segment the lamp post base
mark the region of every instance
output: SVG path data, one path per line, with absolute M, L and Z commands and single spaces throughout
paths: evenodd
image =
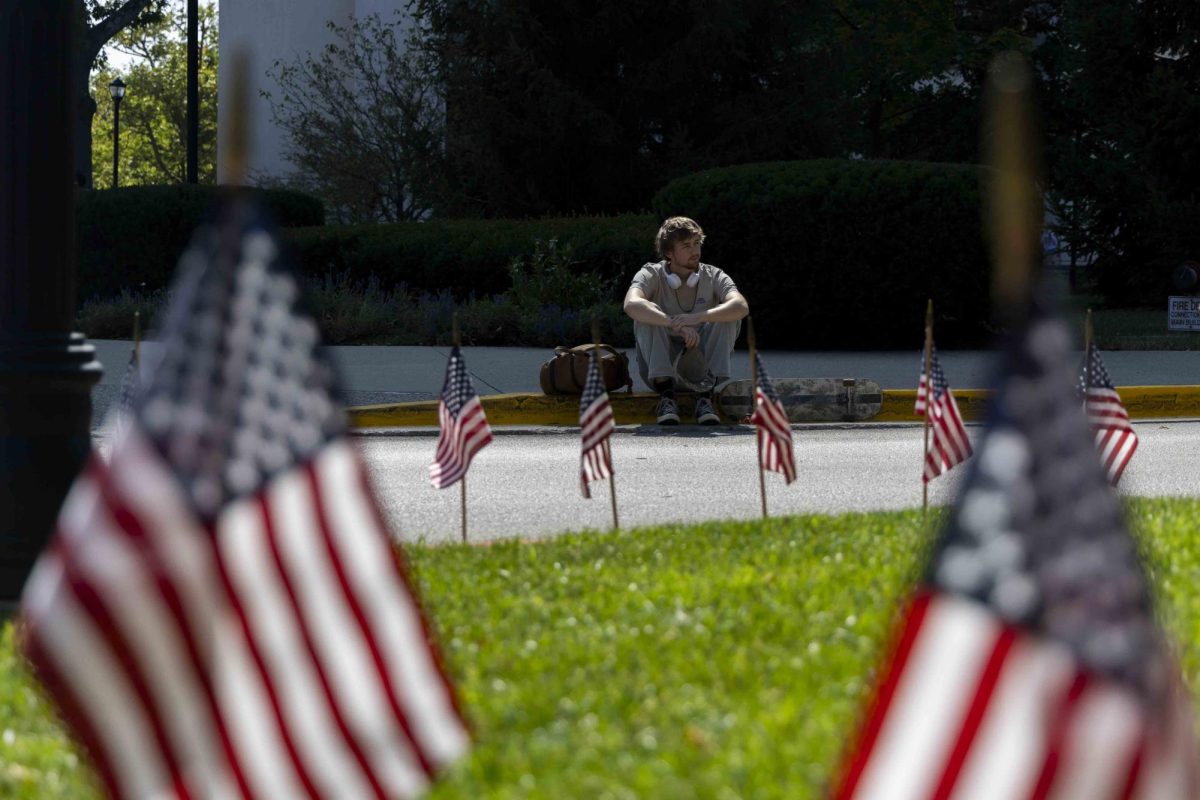
M 16 601 L 37 557 L 52 534 L 61 504 L 91 447 L 91 390 L 103 374 L 93 349 L 80 334 L 0 334 L 0 606 Z

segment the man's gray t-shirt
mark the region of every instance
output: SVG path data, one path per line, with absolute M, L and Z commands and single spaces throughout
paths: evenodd
M 687 287 L 686 281 L 677 289 L 671 289 L 666 280 L 668 269 L 665 261 L 646 263 L 633 278 L 631 288 L 637 287 L 649 301 L 656 304 L 668 316 L 703 312 L 726 301 L 731 293 L 738 291 L 734 281 L 720 269 L 714 266 L 701 263 L 699 269 L 700 279 L 695 289 Z

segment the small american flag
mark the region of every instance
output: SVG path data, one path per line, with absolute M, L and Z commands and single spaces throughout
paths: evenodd
M 492 435 L 480 400 L 474 390 L 459 347 L 455 345 L 452 350 L 438 407 L 440 431 L 434 460 L 430 467 L 431 482 L 435 488 L 447 488 L 464 477 L 475 454 L 492 441 Z
M 1072 385 L 1072 372 L 1067 363 L 1070 340 L 1064 327 L 1038 313 L 1007 355 L 1006 372 L 975 462 L 898 630 L 891 657 L 881 673 L 861 733 L 834 798 L 884 800 L 1051 798 L 1133 798 L 1183 800 L 1200 796 L 1190 703 L 1152 611 L 1150 587 L 1134 542 L 1124 526 L 1120 504 L 1103 478 Z
M 126 435 L 130 427 L 130 421 L 134 415 L 134 401 L 138 393 L 140 381 L 139 349 L 136 344 L 131 351 L 129 360 L 121 383 L 119 400 L 114 415 L 113 440 L 114 442 Z
M 930 422 L 931 435 L 926 455 L 923 479 L 926 483 L 969 458 L 973 451 L 960 413 L 940 364 L 936 348 L 932 348 L 930 361 L 933 391 L 932 403 L 928 397 L 930 383 L 925 373 L 923 362 L 917 393 L 915 413 L 923 417 L 931 407 Z
M 336 376 L 319 348 L 315 322 L 298 311 L 297 282 L 281 260 L 277 241 L 253 208 L 234 200 L 219 230 L 201 229 L 184 257 L 156 360 L 135 400 L 130 433 L 115 446 L 109 464 L 94 455 L 68 494 L 52 544 L 39 560 L 23 594 L 26 654 L 91 757 L 112 797 L 412 797 L 426 788 L 439 770 L 469 749 L 468 735 L 426 623 L 380 514 L 357 452 L 344 437 L 344 416 L 333 400 Z
M 757 374 L 757 385 L 754 411 L 749 420 L 755 425 L 759 449 L 760 464 L 763 469 L 781 473 L 788 485 L 796 479 L 796 469 L 790 423 L 787 413 L 777 395 L 760 355 L 755 352 L 755 367 Z
M 1128 415 L 1102 361 L 1098 348 L 1093 344 L 1088 348 L 1079 379 L 1079 393 L 1083 397 L 1088 421 L 1094 433 L 1096 446 L 1099 452 L 1110 484 L 1116 486 L 1123 472 L 1138 446 L 1138 438 L 1132 426 Z
M 610 439 L 614 429 L 614 415 L 601 377 L 598 350 L 593 349 L 587 380 L 581 397 L 580 418 L 582 449 L 581 462 L 581 488 L 583 496 L 590 499 L 589 482 L 605 479 L 613 474 Z

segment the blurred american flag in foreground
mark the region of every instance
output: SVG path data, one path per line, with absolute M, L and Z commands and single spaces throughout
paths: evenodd
M 1067 359 L 1069 338 L 1063 326 L 1038 314 L 1008 354 L 1006 372 L 972 470 L 931 559 L 921 586 L 908 604 L 859 737 L 834 797 L 912 800 L 931 798 L 1157 798 L 1176 800 L 1200 797 L 1189 699 L 1152 613 L 1150 588 L 1118 502 L 1108 486 L 1078 404 Z
M 129 433 L 117 442 L 109 464 L 94 456 L 65 501 L 56 537 L 35 568 L 23 596 L 26 652 L 114 797 L 410 797 L 423 791 L 439 770 L 469 749 L 468 736 L 424 618 L 395 554 L 356 451 L 345 439 L 343 414 L 332 399 L 336 377 L 319 349 L 316 325 L 298 309 L 297 283 L 280 258 L 277 241 L 252 206 L 233 200 L 219 229 L 202 229 L 184 258 L 164 328 L 162 350 L 134 400 Z

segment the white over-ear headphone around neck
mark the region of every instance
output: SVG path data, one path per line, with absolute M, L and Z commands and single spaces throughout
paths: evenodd
M 675 289 L 680 288 L 683 283 L 682 279 L 670 271 L 670 266 L 668 263 L 666 271 L 666 280 L 670 288 Z M 700 279 L 700 272 L 698 268 L 687 278 L 687 286 L 692 289 L 697 285 Z

